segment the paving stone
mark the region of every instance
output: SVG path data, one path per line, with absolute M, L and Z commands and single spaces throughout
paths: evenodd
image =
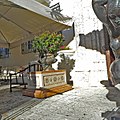
M 106 97 L 106 95 L 108 92 L 106 88 L 102 86 L 103 87 L 91 87 L 83 89 L 77 88 L 74 89 L 65 93 L 62 94 L 64 95 L 58 95 L 45 99 L 44 99 L 41 101 L 39 100 L 38 104 L 37 104 L 23 113 L 23 114 L 16 116 L 15 120 L 101 120 L 102 118 L 102 114 L 113 109 L 116 105 L 115 102 L 113 102 L 109 101 Z M 13 113 L 17 110 L 17 108 L 12 111 Z

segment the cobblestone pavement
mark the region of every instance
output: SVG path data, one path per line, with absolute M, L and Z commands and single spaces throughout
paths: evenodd
M 120 94 L 119 87 L 105 87 L 103 84 L 102 86 L 96 87 L 76 88 L 70 91 L 44 99 L 39 99 L 23 96 L 22 96 L 20 91 L 15 91 L 11 93 L 9 93 L 8 89 L 4 89 L 2 92 L 7 94 L 3 95 L 0 90 L 0 97 L 2 98 L 0 101 L 0 112 L 2 112 L 2 120 L 51 120 L 101 120 L 109 118 L 109 116 L 112 112 L 112 110 L 118 106 L 119 106 L 120 100 Z M 107 81 L 102 81 L 105 82 Z

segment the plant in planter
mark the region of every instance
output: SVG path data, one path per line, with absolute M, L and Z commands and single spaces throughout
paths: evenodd
M 33 41 L 33 47 L 34 51 L 39 53 L 39 58 L 38 62 L 40 63 L 42 70 L 45 70 L 52 69 L 52 63 L 56 62 L 55 55 L 56 57 L 57 53 L 60 49 L 60 48 L 63 44 L 64 40 L 63 41 L 63 36 L 61 34 L 46 32 L 40 35 L 41 36 L 36 36 Z

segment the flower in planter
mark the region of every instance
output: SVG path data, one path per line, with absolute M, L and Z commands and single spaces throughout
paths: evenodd
M 53 54 L 52 55 L 56 56 L 56 54 L 60 49 L 60 48 L 63 44 L 64 41 L 63 38 L 62 34 L 54 33 L 56 32 L 52 33 L 51 33 L 47 31 L 47 32 L 44 33 L 39 36 L 36 36 L 33 41 L 33 47 L 34 51 L 39 53 L 39 59 L 40 57 L 39 62 L 39 63 L 43 64 L 43 60 L 44 61 L 44 65 L 47 64 L 49 63 L 45 63 L 47 59 L 47 55 L 49 54 Z
M 61 45 L 60 50 L 70 50 L 70 47 L 66 46 L 62 46 Z

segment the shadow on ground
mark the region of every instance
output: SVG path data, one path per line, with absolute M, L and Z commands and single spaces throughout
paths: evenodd
M 0 114 L 4 114 L 9 111 L 12 110 L 10 111 L 14 110 L 13 111 L 21 106 L 25 104 L 28 106 L 29 106 L 28 103 L 31 104 L 30 101 L 33 101 L 33 98 L 34 100 L 38 105 L 43 99 L 39 100 L 41 99 L 37 99 L 31 97 L 23 96 L 22 94 L 22 90 L 24 89 L 14 89 L 13 92 L 9 92 L 9 88 L 2 86 L 3 88 L 4 89 L 0 89 Z M 35 103 L 34 105 L 36 105 Z M 33 105 L 32 107 L 34 107 Z
M 106 111 L 105 113 L 102 113 L 102 117 L 106 118 L 104 119 L 113 120 L 120 120 L 120 89 L 116 87 L 112 87 L 109 85 L 109 81 L 107 80 L 102 80 L 100 83 L 105 86 L 108 91 L 108 94 L 107 92 L 106 97 L 109 101 L 117 103 L 116 104 L 116 108 L 114 108 L 114 109 L 110 111 Z

